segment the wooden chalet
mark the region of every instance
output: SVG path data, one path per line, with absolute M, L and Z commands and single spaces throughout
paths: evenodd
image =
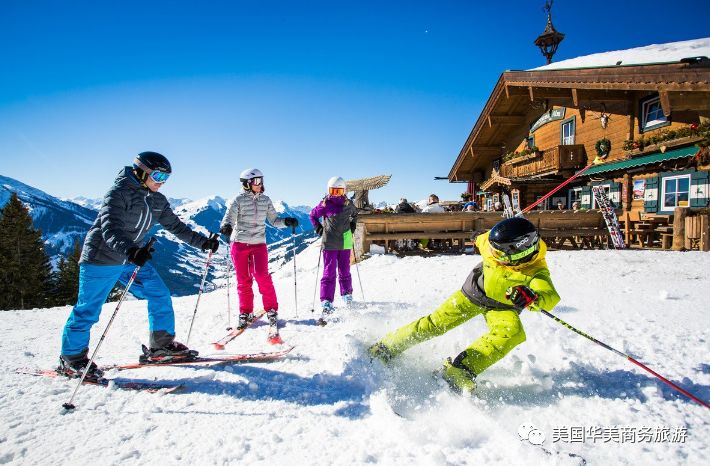
M 597 158 L 597 163 L 538 207 L 542 210 L 569 209 L 575 202 L 583 209 L 596 209 L 591 186 L 602 185 L 614 204 L 626 231 L 627 241 L 643 246 L 668 246 L 670 240 L 661 234 L 672 235 L 672 220 L 677 208 L 699 209 L 708 206 L 709 197 L 710 150 L 710 39 L 702 39 L 699 49 L 703 56 L 693 55 L 661 63 L 566 67 L 563 62 L 527 71 L 505 71 L 500 77 L 447 176 L 451 182 L 468 182 L 469 192 L 478 198 L 479 205 L 489 208 L 505 193 L 510 195 L 514 208 L 524 209 Z M 644 219 L 651 223 L 656 235 L 640 233 Z

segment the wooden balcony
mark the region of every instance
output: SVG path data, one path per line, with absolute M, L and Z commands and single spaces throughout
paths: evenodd
M 561 145 L 542 151 L 513 159 L 503 163 L 500 170 L 500 176 L 507 178 L 514 178 L 555 173 L 566 170 L 573 170 L 581 168 L 585 166 L 587 162 L 587 157 L 584 145 L 579 144 L 577 145 Z

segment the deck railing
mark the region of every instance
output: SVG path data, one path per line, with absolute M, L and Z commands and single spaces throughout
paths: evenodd
M 558 172 L 564 170 L 574 170 L 582 167 L 588 162 L 584 145 L 578 144 L 576 145 L 559 145 L 546 150 L 520 157 L 504 162 L 501 166 L 500 175 L 506 178 L 514 178 Z

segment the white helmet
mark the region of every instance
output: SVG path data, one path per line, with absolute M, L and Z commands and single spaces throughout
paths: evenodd
M 250 184 L 253 182 L 251 181 L 260 178 L 259 183 L 254 184 L 262 184 L 262 192 L 264 191 L 263 184 L 263 176 L 262 172 L 258 169 L 254 168 L 250 168 L 245 170 L 241 172 L 240 177 L 244 190 L 251 190 Z
M 329 179 L 327 187 L 329 188 L 334 187 L 346 189 L 346 184 L 342 177 L 339 177 L 335 176 Z
M 260 177 L 264 178 L 262 172 L 258 169 L 254 168 L 250 168 L 241 172 L 240 177 L 240 181 L 244 182 L 250 180 L 254 178 Z

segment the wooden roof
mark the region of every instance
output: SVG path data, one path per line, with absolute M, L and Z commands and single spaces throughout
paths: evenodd
M 659 92 L 664 113 L 669 116 L 672 110 L 710 110 L 710 61 L 698 59 L 674 63 L 587 68 L 521 71 L 505 71 L 500 77 L 450 171 L 448 178 L 451 182 L 469 180 L 473 171 L 484 170 L 495 158 L 513 149 L 502 146 L 508 141 L 521 139 L 528 134 L 528 123 L 536 119 L 553 106 L 580 108 L 588 106 L 596 110 L 603 104 L 609 113 L 626 114 L 636 91 L 652 91 Z

